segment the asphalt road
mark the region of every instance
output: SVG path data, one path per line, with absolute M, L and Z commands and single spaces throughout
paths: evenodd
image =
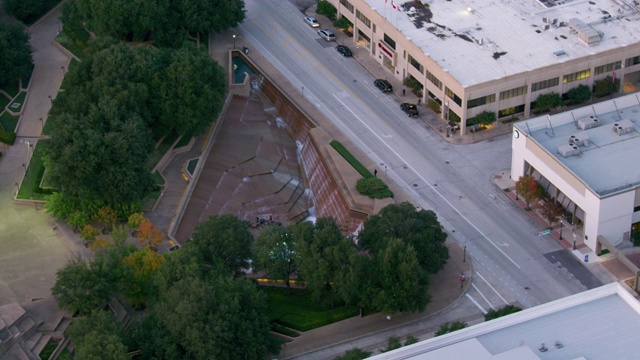
M 582 291 L 586 288 L 574 277 L 559 277 L 557 269 L 543 254 L 565 250 L 551 238 L 536 236 L 541 229 L 490 182 L 491 174 L 509 168 L 511 156 L 509 135 L 472 145 L 456 146 L 445 141 L 422 122 L 409 118 L 399 110 L 400 98 L 382 93 L 372 85 L 374 78 L 368 70 L 352 59 L 342 57 L 334 49 L 335 43 L 327 43 L 302 21 L 303 14 L 288 0 L 261 1 L 246 0 L 247 18 L 238 28 L 240 35 L 265 57 L 310 101 L 384 171 L 381 175 L 393 180 L 406 190 L 419 205 L 436 212 L 445 228 L 467 251 L 474 261 L 473 289 L 468 293 L 468 300 L 480 310 L 501 307 L 508 303 L 517 303 L 524 307 L 531 307 Z M 364 57 L 367 50 L 360 48 L 355 56 Z M 566 257 L 578 267 L 579 261 Z

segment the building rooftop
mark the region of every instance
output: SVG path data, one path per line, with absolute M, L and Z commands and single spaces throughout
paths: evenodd
M 576 59 L 640 42 L 640 7 L 635 0 L 476 0 L 468 2 L 452 1 L 415 0 L 411 1 L 399 0 L 393 2 L 399 10 L 393 10 L 392 1 L 378 0 L 365 0 L 369 5 L 413 42 L 465 87 Z
M 411 359 L 429 360 L 433 359 L 486 360 L 520 359 L 525 360 L 552 359 L 635 359 L 640 350 L 640 303 L 618 283 L 611 283 L 606 285 L 487 322 L 482 323 L 451 333 L 373 357 L 370 359 Z
M 516 123 L 514 127 L 526 134 L 560 162 L 569 171 L 578 177 L 589 188 L 600 197 L 604 197 L 640 186 L 640 105 L 640 93 L 633 93 L 622 97 L 554 115 L 541 116 Z

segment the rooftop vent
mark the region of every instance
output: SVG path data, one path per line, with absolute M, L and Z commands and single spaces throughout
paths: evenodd
M 580 148 L 576 145 L 562 145 L 558 147 L 558 153 L 564 157 L 566 157 L 565 158 L 581 154 L 580 153 Z
M 593 116 L 589 116 L 589 117 L 579 119 L 578 122 L 578 127 L 583 130 L 585 130 L 597 127 L 599 124 L 599 120 Z
M 634 124 L 629 120 L 628 119 L 624 119 L 615 123 L 612 125 L 612 129 L 618 136 L 632 132 L 633 132 L 634 128 Z
M 569 139 L 569 145 L 573 145 L 580 146 L 588 147 L 590 144 L 590 140 L 587 134 L 585 133 L 579 133 L 577 134 L 571 135 Z
M 599 44 L 601 40 L 601 34 L 592 27 L 581 20 L 576 18 L 569 19 L 569 26 L 571 30 L 577 33 L 579 39 L 585 43 L 586 45 L 591 46 Z

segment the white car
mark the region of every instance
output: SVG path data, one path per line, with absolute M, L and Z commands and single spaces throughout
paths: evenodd
M 316 18 L 314 17 L 304 17 L 304 21 L 310 26 L 314 28 L 316 28 L 320 26 L 320 25 Z

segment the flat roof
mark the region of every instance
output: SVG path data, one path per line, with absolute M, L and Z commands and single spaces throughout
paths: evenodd
M 640 186 L 640 93 L 634 93 L 614 99 L 554 115 L 546 115 L 518 122 L 513 125 L 543 148 L 569 171 L 579 178 L 593 192 L 600 197 L 631 190 Z M 566 150 L 568 145 L 577 149 L 575 154 L 565 157 L 562 153 Z M 592 128 L 582 129 L 584 125 L 596 122 L 596 126 Z M 587 144 L 576 144 L 576 139 L 587 139 Z
M 525 360 L 548 359 L 636 359 L 640 351 L 640 303 L 619 283 L 611 283 L 606 285 L 487 322 L 481 323 L 461 330 L 372 357 L 377 360 L 390 359 L 437 360 L 435 359 L 480 360 L 521 359 Z
M 632 0 L 475 0 L 470 2 L 425 0 L 408 1 L 364 0 L 374 9 L 435 61 L 465 87 L 471 86 L 544 67 L 588 56 L 640 42 L 640 9 Z M 396 5 L 399 10 L 393 10 L 392 3 Z

